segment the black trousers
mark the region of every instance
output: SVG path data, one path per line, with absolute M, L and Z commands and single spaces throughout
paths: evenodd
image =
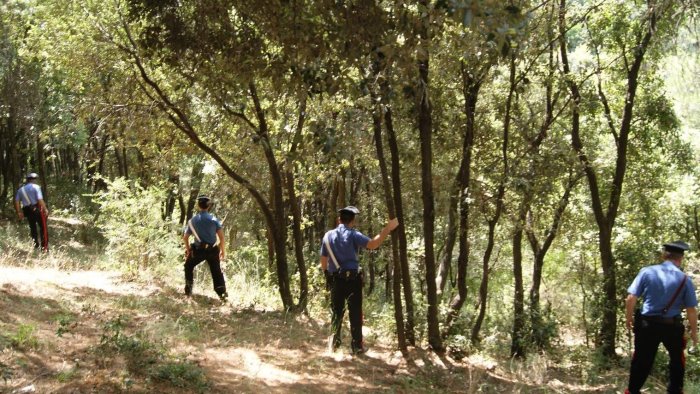
M 219 247 L 211 247 L 207 249 L 192 249 L 192 252 L 186 261 L 184 265 L 186 285 L 185 290 L 186 294 L 190 295 L 192 291 L 194 276 L 194 270 L 197 265 L 206 260 L 209 266 L 215 292 L 221 297 L 222 295 L 226 293 L 226 288 L 224 276 L 220 266 L 219 251 Z
M 356 274 L 349 277 L 342 275 L 333 275 L 332 280 L 331 294 L 332 310 L 331 328 L 333 333 L 333 346 L 338 347 L 341 343 L 341 336 L 342 322 L 346 307 L 346 302 L 349 313 L 352 340 L 351 345 L 352 350 L 361 349 L 363 345 L 362 327 L 363 321 L 362 304 L 363 298 L 362 289 L 363 285 L 362 278 L 362 273 Z
M 44 250 L 48 250 L 48 233 L 46 213 L 40 209 L 39 205 L 34 205 L 30 206 L 26 206 L 22 208 L 24 216 L 27 220 L 30 229 L 30 233 L 34 241 L 35 249 L 40 247 Z
M 639 393 L 651 370 L 660 343 L 663 343 L 669 354 L 669 382 L 667 388 L 667 393 L 682 393 L 685 368 L 685 358 L 684 351 L 686 343 L 684 336 L 685 329 L 682 323 L 670 324 L 646 320 L 642 317 L 640 321 L 635 321 L 635 337 L 634 341 L 635 349 L 631 364 L 628 392 L 632 394 Z

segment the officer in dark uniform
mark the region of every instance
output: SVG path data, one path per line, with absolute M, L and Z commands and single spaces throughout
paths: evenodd
M 41 247 L 44 252 L 48 251 L 48 231 L 47 220 L 49 212 L 43 198 L 41 187 L 36 182 L 39 176 L 35 173 L 29 173 L 26 177 L 26 183 L 18 189 L 15 197 L 14 204 L 16 212 L 20 220 L 26 217 L 30 228 L 30 233 L 34 241 L 35 249 Z
M 224 303 L 228 297 L 224 276 L 219 263 L 225 258 L 225 244 L 221 221 L 209 212 L 212 202 L 208 196 L 198 196 L 197 201 L 199 211 L 188 223 L 183 236 L 186 252 L 186 260 L 184 265 L 185 275 L 185 293 L 188 297 L 192 295 L 194 268 L 205 259 L 209 266 L 215 291 Z M 194 236 L 194 241 L 191 245 L 189 240 L 190 236 Z
M 638 274 L 628 289 L 629 294 L 626 300 L 626 325 L 628 330 L 633 329 L 635 350 L 632 359 L 628 387 L 625 393 L 638 394 L 650 372 L 659 344 L 663 343 L 669 354 L 669 380 L 667 393 L 682 393 L 685 368 L 685 329 L 681 315 L 682 308 L 686 309 L 691 338 L 697 346 L 697 300 L 692 280 L 680 268 L 685 251 L 689 250 L 688 244 L 681 241 L 675 241 L 664 245 L 663 260 L 661 264 L 645 267 Z M 635 314 L 635 306 L 639 296 L 644 298 L 642 309 Z
M 355 218 L 359 211 L 355 206 L 349 206 L 339 210 L 338 226 L 325 234 L 322 242 L 320 264 L 330 283 L 332 308 L 332 318 L 331 323 L 332 335 L 331 344 L 333 351 L 341 345 L 341 330 L 346 301 L 348 306 L 352 340 L 351 345 L 352 353 L 357 354 L 364 353 L 366 349 L 363 344 L 362 329 L 362 296 L 363 276 L 358 260 L 357 253 L 361 247 L 372 250 L 378 248 L 384 240 L 399 224 L 398 219 L 391 219 L 378 235 L 371 239 L 355 229 Z

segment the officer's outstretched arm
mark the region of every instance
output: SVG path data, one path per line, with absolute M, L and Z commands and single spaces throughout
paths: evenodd
M 373 250 L 379 247 L 387 236 L 400 224 L 397 218 L 391 219 L 381 231 L 381 232 L 368 242 L 367 249 Z

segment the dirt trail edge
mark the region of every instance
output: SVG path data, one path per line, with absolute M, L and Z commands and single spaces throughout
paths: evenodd
M 345 351 L 332 353 L 327 350 L 324 339 L 327 329 L 322 323 L 300 316 L 249 308 L 239 308 L 232 304 L 221 305 L 216 299 L 198 295 L 189 301 L 172 288 L 123 282 L 118 272 L 92 271 L 67 272 L 58 270 L 0 266 L 0 393 L 38 392 L 65 393 L 157 392 L 180 393 L 198 392 L 215 393 L 250 392 L 442 392 L 613 392 L 614 386 L 589 387 L 561 381 L 562 377 L 537 384 L 529 384 L 500 373 L 497 365 L 476 359 L 459 362 L 418 349 L 412 351 L 408 362 L 398 352 L 375 343 L 366 355 L 354 358 Z

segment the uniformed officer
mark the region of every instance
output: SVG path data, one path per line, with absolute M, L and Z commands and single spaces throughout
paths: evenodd
M 48 233 L 47 220 L 49 212 L 43 198 L 41 187 L 36 182 L 39 176 L 35 173 L 29 173 L 26 177 L 26 183 L 18 189 L 15 198 L 14 204 L 16 212 L 20 220 L 26 217 L 30 228 L 30 233 L 34 241 L 35 249 L 41 247 L 43 251 L 48 251 Z
M 664 245 L 663 257 L 664 261 L 660 264 L 646 267 L 640 271 L 628 289 L 629 294 L 626 300 L 626 325 L 628 330 L 633 329 L 635 350 L 632 359 L 628 387 L 625 393 L 638 394 L 650 372 L 659 344 L 663 343 L 669 354 L 669 380 L 667 388 L 668 393 L 682 393 L 685 368 L 685 329 L 680 311 L 685 307 L 690 328 L 690 337 L 697 346 L 697 300 L 692 279 L 680 269 L 685 251 L 689 250 L 688 244 L 682 241 L 675 241 Z M 640 297 L 644 298 L 641 310 L 635 313 L 636 300 Z
M 351 349 L 354 354 L 364 353 L 366 349 L 363 344 L 362 329 L 362 295 L 363 277 L 357 254 L 360 248 L 375 249 L 379 247 L 387 236 L 399 225 L 398 218 L 391 219 L 377 236 L 371 239 L 355 229 L 355 219 L 359 211 L 354 205 L 339 209 L 338 226 L 325 234 L 322 242 L 320 262 L 322 269 L 330 280 L 332 311 L 331 329 L 332 331 L 331 346 L 334 351 L 341 345 L 341 330 L 346 301 L 348 306 L 352 340 Z
M 225 258 L 225 244 L 221 221 L 209 212 L 212 202 L 210 198 L 202 195 L 197 198 L 199 211 L 188 223 L 183 236 L 186 252 L 186 260 L 184 265 L 185 275 L 185 293 L 188 297 L 192 295 L 194 272 L 194 268 L 201 262 L 206 260 L 209 266 L 215 292 L 224 303 L 228 297 L 223 273 L 219 262 Z M 189 240 L 190 236 L 194 236 L 194 241 L 191 245 Z

